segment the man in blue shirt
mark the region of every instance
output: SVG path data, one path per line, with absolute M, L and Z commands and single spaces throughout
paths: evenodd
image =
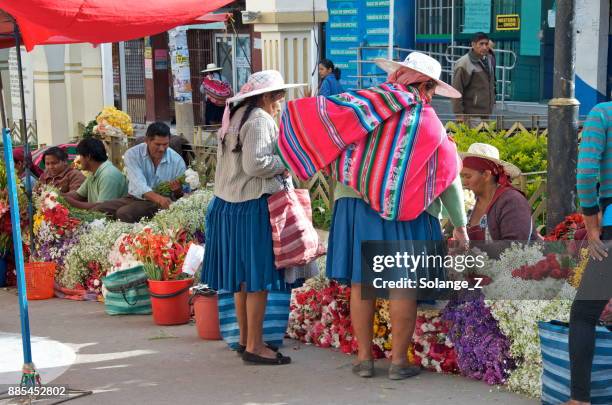
M 151 217 L 160 209 L 167 209 L 174 199 L 182 197 L 182 188 L 180 183 L 177 179 L 184 174 L 186 167 L 184 161 L 181 156 L 169 147 L 170 141 L 170 128 L 162 122 L 156 122 L 149 125 L 146 133 L 145 142 L 129 149 L 124 156 L 124 164 L 127 171 L 128 187 L 128 197 L 104 202 L 98 205 L 96 209 L 103 212 L 112 217 L 124 222 L 133 223 L 137 222 L 144 217 Z M 172 196 L 163 195 L 153 190 L 163 182 L 169 182 Z

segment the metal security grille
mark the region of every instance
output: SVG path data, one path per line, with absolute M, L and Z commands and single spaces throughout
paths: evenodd
M 145 78 L 144 75 L 144 39 L 125 41 L 126 88 L 127 102 L 127 113 L 131 116 L 132 122 L 144 124 L 146 120 Z
M 467 51 L 459 47 L 451 50 L 452 57 L 447 58 L 447 47 L 453 43 L 458 46 L 470 46 L 470 40 L 458 40 L 455 35 L 464 31 L 464 0 L 417 0 L 416 5 L 417 9 L 416 30 L 416 49 L 424 52 L 437 59 L 442 65 L 442 80 L 449 82 L 452 78 L 453 61 Z M 519 53 L 519 40 L 501 40 L 496 42 L 496 49 L 503 51 L 495 53 L 498 69 L 496 73 L 498 84 L 497 95 L 500 100 L 502 94 L 506 94 L 506 100 L 513 92 L 512 84 L 515 73 L 512 68 L 516 61 L 516 57 Z M 520 2 L 513 0 L 493 0 L 491 10 L 492 17 L 499 14 L 514 14 L 520 12 Z M 502 78 L 501 71 L 504 67 L 507 71 L 505 73 L 505 88 L 502 92 Z M 494 31 L 494 20 L 490 28 Z
M 202 78 L 201 70 L 205 69 L 207 64 L 214 62 L 213 47 L 213 31 L 209 30 L 193 29 L 187 30 L 187 36 L 189 52 L 189 58 L 191 77 L 194 117 L 195 125 L 204 125 L 203 115 L 202 96 L 200 92 L 200 86 Z
M 416 49 L 423 51 L 438 60 L 442 65 L 443 71 L 441 79 L 448 82 L 451 76 L 452 67 L 445 57 L 446 47 L 450 45 L 452 40 L 453 14 L 453 7 L 457 5 L 458 1 L 450 0 L 417 0 Z

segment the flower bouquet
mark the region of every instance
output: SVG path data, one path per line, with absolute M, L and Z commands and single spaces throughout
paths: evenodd
M 450 323 L 450 329 L 448 335 L 449 340 L 456 350 L 458 367 L 461 374 L 468 377 L 483 381 L 490 385 L 505 383 L 515 365 L 510 352 L 510 341 L 499 328 L 498 323 L 481 297 L 467 301 L 451 301 L 443 311 L 442 318 Z
M 57 264 L 57 271 L 60 272 L 63 267 L 65 258 L 70 250 L 78 241 L 82 231 L 81 226 L 81 220 L 72 217 L 69 209 L 60 202 L 59 192 L 55 189 L 51 187 L 45 187 L 42 190 L 36 202 L 36 212 L 33 225 L 36 249 L 35 254 L 36 260 L 54 262 Z
M 414 351 L 414 363 L 423 367 L 428 370 L 443 373 L 456 373 L 459 371 L 457 361 L 457 355 L 453 343 L 448 335 L 450 323 L 442 317 L 439 311 L 431 311 L 419 311 L 416 322 L 413 339 Z
M 194 169 L 188 168 L 183 175 L 174 180 L 178 181 L 182 188 L 183 193 L 187 194 L 192 192 L 196 190 L 200 187 L 200 182 L 199 175 Z M 173 194 L 172 189 L 170 185 L 171 182 L 162 182 L 155 187 L 153 191 L 159 194 L 170 198 Z

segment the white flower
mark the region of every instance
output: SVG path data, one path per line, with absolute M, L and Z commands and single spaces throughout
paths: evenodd
M 472 211 L 476 203 L 476 199 L 474 194 L 471 190 L 465 189 L 463 189 L 464 195 L 464 204 L 466 212 Z
M 200 186 L 200 180 L 199 175 L 197 172 L 190 168 L 188 168 L 185 172 L 185 182 L 189 185 L 192 190 L 197 190 Z

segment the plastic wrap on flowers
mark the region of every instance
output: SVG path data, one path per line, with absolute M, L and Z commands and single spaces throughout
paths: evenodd
M 517 367 L 511 373 L 507 381 L 507 386 L 511 391 L 537 398 L 541 396 L 541 384 L 542 364 L 541 351 L 538 330 L 538 322 L 548 322 L 552 320 L 568 322 L 572 300 L 498 300 L 496 301 L 487 301 L 493 315 L 498 322 L 501 330 L 510 340 L 511 344 L 510 348 L 512 357 L 516 359 Z
M 414 362 L 428 370 L 443 373 L 458 373 L 457 354 L 452 341 L 448 336 L 449 330 L 450 322 L 444 319 L 439 311 L 432 310 L 418 312 L 413 340 L 415 361 Z
M 456 350 L 459 369 L 462 375 L 483 381 L 490 385 L 499 384 L 504 384 L 516 365 L 510 353 L 510 341 L 500 329 L 498 323 L 485 303 L 482 297 L 474 298 L 470 301 L 451 301 L 448 306 L 444 309 L 442 317 L 452 323 L 448 335 Z
M 287 332 L 289 337 L 321 347 L 331 347 L 339 349 L 345 353 L 354 353 L 357 348 L 349 316 L 350 287 L 324 279 L 317 278 L 307 281 L 303 287 L 293 290 L 290 308 L 289 322 Z

